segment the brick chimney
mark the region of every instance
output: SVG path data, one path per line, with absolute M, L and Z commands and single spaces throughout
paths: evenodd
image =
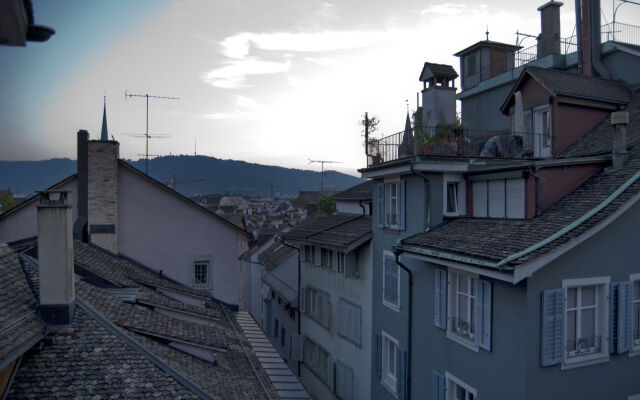
M 118 254 L 118 171 L 119 143 L 115 141 L 99 141 L 93 140 L 88 142 L 87 151 L 87 176 L 88 223 L 90 242 L 115 254 Z
M 551 54 L 560 54 L 560 8 L 564 3 L 552 0 L 536 9 L 540 11 L 541 19 L 541 32 L 538 38 L 537 57 L 541 58 Z
M 40 303 L 39 310 L 41 318 L 48 324 L 57 325 L 66 325 L 72 322 L 75 309 L 74 266 L 73 256 L 72 207 L 67 202 L 68 191 L 41 191 L 40 203 L 37 207 L 38 233 L 39 289 Z
M 601 39 L 600 0 L 576 0 L 576 24 L 578 52 L 578 71 L 586 76 L 599 76 L 605 79 L 609 79 L 610 75 L 606 68 L 602 63 L 601 58 Z

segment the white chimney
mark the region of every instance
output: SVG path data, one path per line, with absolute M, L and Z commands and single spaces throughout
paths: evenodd
M 102 141 L 90 140 L 88 144 L 87 170 L 88 178 L 87 186 L 88 196 L 88 221 L 90 242 L 115 254 L 118 254 L 118 171 L 119 143 L 115 141 Z
M 46 191 L 41 193 L 40 203 L 37 208 L 38 230 L 39 291 L 40 299 L 39 309 L 41 318 L 47 323 L 54 325 L 66 325 L 71 323 L 75 309 L 75 299 L 74 276 L 72 207 L 67 201 L 68 191 Z

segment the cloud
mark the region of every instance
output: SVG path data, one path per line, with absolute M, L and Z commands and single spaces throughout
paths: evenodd
M 319 57 L 321 58 L 306 57 L 305 60 L 321 66 L 335 66 L 341 64 L 342 60 L 340 58 L 334 57 Z
M 427 8 L 420 11 L 420 16 L 435 14 L 453 16 L 460 15 L 470 11 L 466 4 L 462 4 L 445 3 L 441 4 L 432 5 Z
M 267 61 L 252 57 L 240 60 L 232 60 L 225 66 L 211 70 L 204 75 L 203 80 L 211 85 L 215 87 L 232 89 L 245 86 L 246 77 L 249 75 L 274 74 L 288 71 L 291 65 L 290 61 L 281 62 Z
M 234 103 L 233 111 L 211 113 L 200 116 L 205 119 L 216 120 L 245 120 L 254 119 L 261 110 L 265 109 L 262 105 L 254 99 L 246 96 L 236 96 L 233 105 Z

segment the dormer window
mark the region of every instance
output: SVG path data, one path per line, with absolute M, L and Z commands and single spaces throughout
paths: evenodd
M 533 114 L 534 146 L 534 157 L 549 157 L 553 154 L 551 148 L 552 142 L 552 125 L 550 108 L 548 105 L 534 110 Z
M 447 213 L 451 213 L 456 214 L 458 213 L 458 205 L 457 207 L 458 199 L 458 182 L 447 182 L 447 198 L 446 209 Z
M 522 219 L 525 218 L 525 180 L 522 178 L 514 179 L 500 179 L 477 181 L 472 183 L 473 200 L 472 204 L 474 217 L 493 218 Z
M 465 181 L 461 175 L 451 174 L 445 174 L 443 179 L 444 183 L 443 192 L 443 215 L 453 217 L 466 214 L 466 205 L 465 200 L 466 196 L 465 185 Z

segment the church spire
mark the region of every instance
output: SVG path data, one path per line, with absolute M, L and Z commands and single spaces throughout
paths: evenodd
M 103 114 L 102 127 L 100 140 L 103 141 L 108 141 L 107 119 L 106 118 L 106 96 L 104 96 L 104 105 Z

